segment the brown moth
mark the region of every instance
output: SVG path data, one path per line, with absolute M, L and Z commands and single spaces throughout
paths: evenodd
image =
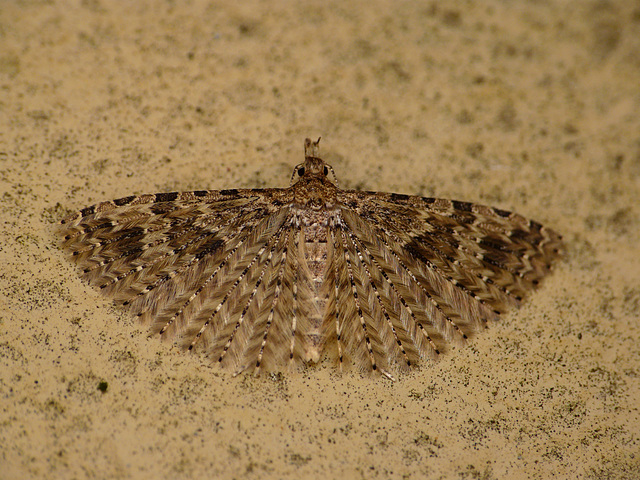
M 156 334 L 174 339 L 187 349 L 203 349 L 215 362 L 237 373 L 249 368 L 272 371 L 318 363 L 326 357 L 340 366 L 353 365 L 364 371 L 379 371 L 386 375 L 440 355 L 448 343 L 462 341 L 510 308 L 517 306 L 549 270 L 561 247 L 561 237 L 554 231 L 514 213 L 471 203 L 398 194 L 338 189 L 333 169 L 318 156 L 318 142 L 306 139 L 304 163 L 295 167 L 290 188 L 206 190 L 131 196 L 86 207 L 62 221 L 63 247 L 81 270 L 83 278 L 133 313 Z

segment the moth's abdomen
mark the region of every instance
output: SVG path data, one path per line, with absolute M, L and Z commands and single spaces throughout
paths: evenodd
M 313 215 L 312 218 L 302 217 L 302 223 L 300 245 L 300 258 L 303 260 L 300 265 L 300 277 L 307 280 L 302 283 L 307 285 L 300 293 L 301 305 L 308 320 L 308 328 L 307 332 L 308 348 L 306 359 L 315 363 L 321 359 L 324 340 L 322 331 L 322 327 L 328 306 L 329 298 L 329 293 L 325 287 L 325 280 L 327 276 L 327 267 L 330 253 L 328 249 L 326 219 L 319 215 Z

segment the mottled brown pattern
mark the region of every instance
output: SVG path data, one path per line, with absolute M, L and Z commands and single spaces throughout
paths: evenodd
M 318 141 L 305 140 L 305 162 L 295 167 L 289 189 L 237 189 L 131 196 L 82 209 L 62 222 L 63 247 L 82 271 L 82 277 L 127 308 L 162 337 L 175 338 L 187 349 L 202 348 L 213 360 L 237 373 L 248 368 L 271 371 L 319 362 L 326 356 L 341 367 L 352 364 L 364 371 L 379 371 L 386 375 L 438 356 L 449 342 L 460 342 L 508 309 L 516 306 L 549 270 L 561 247 L 561 237 L 551 230 L 511 212 L 464 202 L 396 194 L 340 190 L 330 179 L 333 169 L 318 157 Z

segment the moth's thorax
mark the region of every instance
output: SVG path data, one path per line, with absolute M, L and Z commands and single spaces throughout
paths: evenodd
M 328 167 L 324 161 L 315 157 L 307 157 L 304 163 L 298 167 L 298 171 L 300 178 L 292 187 L 295 205 L 302 210 L 309 209 L 316 211 L 327 209 L 333 209 L 336 204 L 336 198 L 337 188 L 327 177 Z
M 327 180 L 323 182 L 312 180 L 308 182 L 301 180 L 292 187 L 294 190 L 294 201 L 296 206 L 301 209 L 309 209 L 315 211 L 325 210 L 334 208 L 336 204 L 336 187 Z

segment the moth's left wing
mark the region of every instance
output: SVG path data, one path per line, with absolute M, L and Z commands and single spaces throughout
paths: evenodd
M 186 347 L 203 345 L 214 358 L 233 369 L 243 368 L 256 361 L 261 350 L 265 361 L 273 364 L 272 341 L 262 345 L 270 307 L 280 283 L 286 284 L 295 256 L 288 247 L 293 243 L 286 189 L 238 190 L 234 189 L 134 196 L 97 204 L 79 211 L 63 220 L 61 227 L 62 245 L 80 269 L 83 278 L 138 316 L 142 322 L 152 325 L 152 330 L 170 338 L 177 336 Z M 274 304 L 278 318 L 285 318 L 287 289 Z M 279 323 L 271 330 L 273 339 L 283 327 Z M 300 357 L 300 346 L 295 346 L 296 360 Z

